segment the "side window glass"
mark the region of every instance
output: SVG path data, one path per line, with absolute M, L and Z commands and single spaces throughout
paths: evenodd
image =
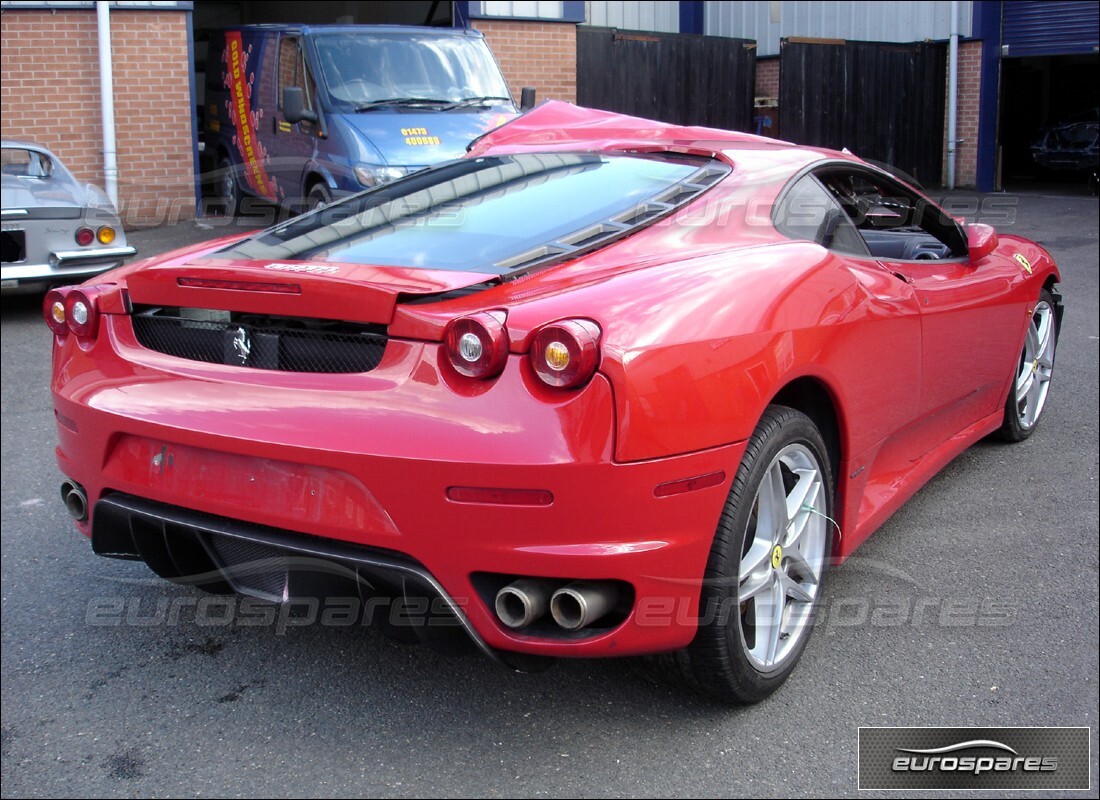
M 788 191 L 776 209 L 773 219 L 776 228 L 789 238 L 815 242 L 831 250 L 853 255 L 868 256 L 868 251 L 851 220 L 834 197 L 811 175 L 806 175 L 798 180 Z
M 315 85 L 305 63 L 304 56 L 298 37 L 282 37 L 279 42 L 278 65 L 278 103 L 281 109 L 283 89 L 287 87 L 298 87 L 303 89 L 306 110 L 312 109 L 315 92 Z
M 872 257 L 889 260 L 939 260 L 965 257 L 967 253 L 966 237 L 956 222 L 925 198 L 886 176 L 844 167 L 828 167 L 818 172 L 817 177 L 849 217 Z

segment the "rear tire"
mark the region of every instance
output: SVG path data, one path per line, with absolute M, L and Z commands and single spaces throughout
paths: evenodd
M 1057 326 L 1055 304 L 1052 294 L 1043 288 L 1032 314 L 1020 358 L 1006 399 L 1003 423 L 997 434 L 1002 440 L 1015 443 L 1029 438 L 1038 425 L 1048 398 L 1054 363 L 1057 340 Z
M 833 483 L 825 442 L 813 422 L 799 411 L 783 406 L 768 407 L 750 440 L 727 499 L 712 546 L 701 593 L 699 630 L 692 644 L 682 651 L 656 656 L 649 663 L 650 671 L 660 670 L 667 679 L 727 702 L 752 703 L 765 699 L 782 685 L 794 668 L 809 639 L 823 579 L 831 556 L 834 538 Z

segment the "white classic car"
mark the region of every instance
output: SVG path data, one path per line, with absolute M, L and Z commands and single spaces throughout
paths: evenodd
M 89 277 L 122 264 L 124 259 L 137 253 L 134 247 L 128 246 L 116 211 L 104 192 L 92 184 L 81 184 L 48 149 L 32 143 L 5 140 L 0 143 L 2 151 L 2 231 L 0 235 L 0 289 L 4 294 L 41 291 L 53 284 L 81 282 Z

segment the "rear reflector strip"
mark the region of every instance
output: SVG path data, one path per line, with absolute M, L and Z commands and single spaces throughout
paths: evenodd
M 653 493 L 657 497 L 665 497 L 698 490 L 722 484 L 726 477 L 724 471 L 717 471 L 699 476 L 663 483 L 656 486 Z
M 190 278 L 182 277 L 177 279 L 178 286 L 189 288 L 200 288 L 287 294 L 301 294 L 301 285 L 280 283 L 262 282 L 237 281 L 203 278 Z
M 448 500 L 458 503 L 506 505 L 531 506 L 550 506 L 554 500 L 551 492 L 544 490 L 490 488 L 473 487 L 449 487 L 446 493 Z

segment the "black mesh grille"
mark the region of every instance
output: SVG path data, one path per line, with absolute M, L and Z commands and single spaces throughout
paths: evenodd
M 135 335 L 140 344 L 149 349 L 188 360 L 272 370 L 313 373 L 353 373 L 371 371 L 381 361 L 387 342 L 386 333 L 332 321 L 266 318 L 250 315 L 239 318 L 211 319 L 198 318 L 193 310 L 165 309 L 148 309 L 135 312 L 132 318 Z
M 228 536 L 210 535 L 209 542 L 226 573 L 233 582 L 249 589 L 255 594 L 262 595 L 279 600 L 283 599 L 286 591 L 288 575 L 288 568 L 285 553 L 277 548 Z

